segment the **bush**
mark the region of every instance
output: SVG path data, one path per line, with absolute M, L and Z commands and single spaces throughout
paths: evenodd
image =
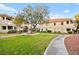
M 74 33 L 72 31 L 68 31 L 69 35 L 70 34 Z
M 28 27 L 26 25 L 25 28 L 24 27 L 23 32 L 27 32 L 28 31 Z
M 67 34 L 72 34 L 74 31 L 69 28 L 68 28 L 65 30 L 69 33 Z
M 41 33 L 46 33 L 46 31 L 41 31 Z
M 35 28 L 31 28 L 32 33 L 33 32 L 37 32 L 37 29 Z
M 77 30 L 77 33 L 79 33 L 79 30 Z
M 37 29 L 37 32 L 40 32 L 40 29 Z
M 52 33 L 57 34 L 61 34 L 61 32 L 59 31 L 57 32 L 55 31 Z
M 47 30 L 48 33 L 52 33 L 52 31 L 51 30 Z
M 77 30 L 73 30 L 72 28 L 72 30 L 74 34 L 77 33 Z
M 20 30 L 19 32 L 18 30 L 18 33 L 22 33 L 23 31 L 24 30 Z
M 18 31 L 16 30 L 9 30 L 8 33 L 16 33 Z

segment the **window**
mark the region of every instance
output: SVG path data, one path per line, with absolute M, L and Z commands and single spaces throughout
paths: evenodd
M 13 28 L 16 29 L 16 27 Z
M 69 31 L 72 29 L 68 28 L 65 30 Z
M 63 25 L 63 22 L 61 22 L 61 25 Z
M 11 20 L 12 19 L 6 18 L 7 20 Z
M 56 25 L 55 21 L 54 24 L 55 25 Z
M 2 26 L 2 29 L 5 30 L 6 30 L 6 26 Z
M 71 25 L 73 22 L 74 21 L 70 21 Z
M 13 26 L 8 26 L 8 28 L 9 30 L 13 28 Z
M 5 19 L 3 16 L 3 21 Z
M 67 21 L 67 24 L 69 24 L 69 21 Z

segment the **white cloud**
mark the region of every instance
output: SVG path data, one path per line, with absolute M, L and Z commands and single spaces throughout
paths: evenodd
M 12 13 L 10 14 L 14 13 L 17 13 L 17 10 L 11 7 L 9 7 L 3 4 L 0 4 L 0 12 L 3 13 Z
M 63 11 L 66 13 L 69 13 L 69 10 L 67 9 Z

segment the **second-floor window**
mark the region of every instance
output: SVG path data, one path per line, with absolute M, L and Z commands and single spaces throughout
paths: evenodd
M 69 24 L 69 21 L 67 21 L 67 24 Z
M 61 25 L 63 25 L 63 22 L 61 22 Z
M 2 26 L 2 29 L 5 30 L 6 30 L 6 26 Z
M 74 21 L 70 21 L 71 25 L 73 22 Z
M 5 19 L 3 16 L 3 21 Z
M 13 26 L 8 26 L 8 28 L 9 30 L 13 28 Z
M 56 25 L 55 21 L 54 24 L 55 25 Z

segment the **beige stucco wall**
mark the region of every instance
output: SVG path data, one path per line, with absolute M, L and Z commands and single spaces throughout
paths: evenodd
M 55 23 L 48 23 L 47 29 L 50 30 L 52 30 L 52 32 L 56 32 L 60 31 L 60 32 L 64 33 L 68 32 L 66 30 L 67 28 L 71 28 L 71 29 L 75 28 L 74 23 L 70 23 L 70 21 L 68 25 L 66 22 L 63 22 L 63 25 L 61 25 L 61 22 L 56 22 L 56 25 L 53 24 Z
M 8 20 L 7 21 L 6 16 L 4 21 L 2 17 L 0 17 L 0 33 L 4 33 L 9 31 L 7 27 L 8 26 L 13 26 L 13 30 L 15 26 L 16 25 L 12 22 L 14 21 Z M 6 30 L 4 30 L 3 31 L 2 26 L 6 26 Z
M 67 33 L 66 29 L 68 28 L 72 29 L 75 28 L 74 23 L 69 22 L 69 24 L 66 23 L 68 22 L 63 22 L 63 25 L 61 25 L 61 22 L 56 22 L 56 25 L 54 25 L 54 23 L 42 24 L 38 26 L 36 26 L 40 29 L 44 29 L 51 30 L 53 32 L 59 32 L 60 31 L 62 33 Z

